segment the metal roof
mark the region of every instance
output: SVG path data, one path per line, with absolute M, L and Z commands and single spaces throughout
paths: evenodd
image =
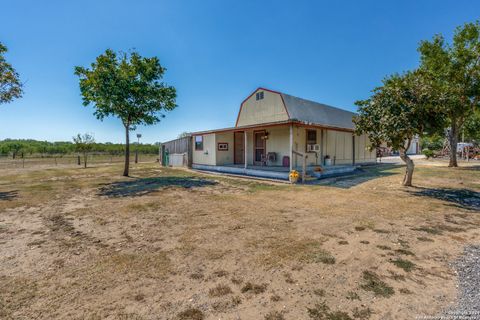
M 327 105 L 292 96 L 284 93 L 279 93 L 282 97 L 291 121 L 297 121 L 308 124 L 339 128 L 354 130 L 353 118 L 355 113 Z
M 256 92 L 259 90 L 269 91 L 281 95 L 285 107 L 289 116 L 288 120 L 266 123 L 259 123 L 250 125 L 238 126 L 227 128 L 194 132 L 190 134 L 197 135 L 222 132 L 243 130 L 261 127 L 275 126 L 289 124 L 301 125 L 350 132 L 354 131 L 354 127 L 353 118 L 356 114 L 355 113 L 327 105 L 300 98 L 276 91 L 264 88 L 257 88 L 244 102 Z

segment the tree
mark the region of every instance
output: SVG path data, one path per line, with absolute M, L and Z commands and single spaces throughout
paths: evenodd
M 75 145 L 75 150 L 78 152 L 83 154 L 84 160 L 84 168 L 87 168 L 87 158 L 88 152 L 89 152 L 93 149 L 95 141 L 93 135 L 86 133 L 82 135 L 81 134 L 77 134 L 77 136 L 73 137 L 73 141 Z
M 389 147 L 399 151 L 400 157 L 406 164 L 406 170 L 402 185 L 411 187 L 414 168 L 414 163 L 406 153 L 414 137 L 422 134 L 426 131 L 433 131 L 442 126 L 434 107 L 434 99 L 431 94 L 433 90 L 431 80 L 419 71 L 414 71 L 399 75 L 393 75 L 383 80 L 383 86 L 375 88 L 371 97 L 367 100 L 359 101 L 355 103 L 359 108 L 358 116 L 354 118 L 356 129 L 356 134 L 367 134 L 372 144 L 371 149 L 375 148 L 384 143 Z
M 7 52 L 7 47 L 0 42 L 0 104 L 5 103 L 10 103 L 13 99 L 21 97 L 23 92 L 22 88 L 23 86 L 19 78 L 18 74 L 12 66 L 12 65 L 7 62 L 3 54 Z
M 91 64 L 91 69 L 75 66 L 75 73 L 80 79 L 80 88 L 83 99 L 83 104 L 87 106 L 93 104 L 96 109 L 94 113 L 98 119 L 102 120 L 106 117 L 113 116 L 119 117 L 124 126 L 126 143 L 125 150 L 125 165 L 123 175 L 128 177 L 129 171 L 130 142 L 129 135 L 130 130 L 135 130 L 137 125 L 152 125 L 157 123 L 165 116 L 163 112 L 173 110 L 176 106 L 176 91 L 174 87 L 166 85 L 162 80 L 166 69 L 161 66 L 158 57 L 147 58 L 142 57 L 136 52 L 118 54 L 108 48 L 105 53 L 97 57 L 95 62 Z
M 191 133 L 189 132 L 183 131 L 185 132 L 180 133 L 177 138 L 179 139 L 181 138 L 190 137 L 191 135 Z
M 467 141 L 473 142 L 480 143 L 480 110 L 475 111 L 470 117 L 466 119 L 464 127 L 464 135 Z
M 447 44 L 442 35 L 437 35 L 430 41 L 422 41 L 418 49 L 421 55 L 421 68 L 430 74 L 437 83 L 436 87 L 440 98 L 437 102 L 439 111 L 447 118 L 448 138 L 450 146 L 450 156 L 449 167 L 457 167 L 457 146 L 459 135 L 467 119 L 473 115 L 474 111 L 480 107 L 480 23 L 475 23 L 468 23 L 456 29 L 453 38 L 453 44 Z

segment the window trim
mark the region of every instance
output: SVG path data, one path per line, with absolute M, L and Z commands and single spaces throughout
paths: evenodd
M 256 95 L 256 101 L 263 100 L 264 98 L 264 91 L 257 91 L 255 97 Z
M 195 151 L 203 151 L 204 149 L 204 136 L 202 135 L 196 135 L 198 136 L 194 136 L 194 141 Z M 201 138 L 201 147 L 200 149 L 197 145 L 197 137 Z
M 309 141 L 308 136 L 309 132 L 315 132 L 315 143 L 313 144 L 318 144 L 318 133 L 316 129 L 306 129 L 305 134 L 305 149 L 306 153 L 308 151 L 308 147 L 307 146 L 313 143 L 309 143 Z M 310 141 L 312 141 L 311 139 Z

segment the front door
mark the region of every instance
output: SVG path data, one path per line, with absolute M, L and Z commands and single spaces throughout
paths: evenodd
M 265 138 L 266 134 L 265 131 L 257 131 L 255 132 L 254 133 L 254 164 L 256 165 L 260 165 L 262 164 L 261 160 L 265 157 L 266 151 L 266 142 Z
M 245 162 L 244 155 L 245 157 L 245 141 L 244 132 L 234 132 L 234 164 L 244 164 Z

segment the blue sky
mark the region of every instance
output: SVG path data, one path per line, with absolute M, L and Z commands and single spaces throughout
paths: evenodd
M 101 122 L 94 117 L 92 108 L 82 107 L 77 78 L 72 72 L 75 65 L 87 66 L 107 48 L 126 51 L 133 47 L 146 56 L 158 56 L 167 70 L 165 81 L 178 89 L 177 108 L 157 125 L 137 128 L 143 135 L 143 142 L 164 141 L 175 137 L 181 132 L 234 126 L 240 102 L 256 88 L 260 86 L 355 111 L 354 101 L 368 97 L 370 90 L 379 84 L 384 75 L 413 68 L 418 64 L 417 44 L 439 32 L 450 38 L 456 26 L 479 19 L 480 1 L 468 1 L 261 1 L 248 0 L 134 1 L 107 0 L 95 1 L 32 1 L 12 0 L 3 2 L 0 20 L 0 41 L 8 46 L 7 60 L 12 63 L 25 83 L 25 97 L 8 104 L 0 105 L 0 138 L 31 138 L 50 141 L 69 140 L 77 133 L 94 132 L 97 141 L 124 142 L 123 127 L 118 119 L 112 118 Z

